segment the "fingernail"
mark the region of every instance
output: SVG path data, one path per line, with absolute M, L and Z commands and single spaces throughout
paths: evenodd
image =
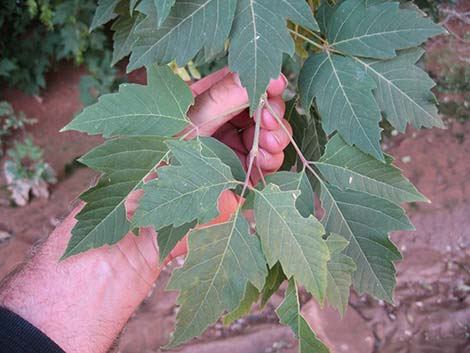
M 242 84 L 238 73 L 234 73 L 233 75 L 233 79 L 237 86 L 242 87 L 244 86 Z

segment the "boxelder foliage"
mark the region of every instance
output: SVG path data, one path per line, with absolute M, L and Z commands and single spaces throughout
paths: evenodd
M 409 4 L 376 0 L 347 0 L 331 5 L 326 2 L 295 0 L 101 0 L 92 25 L 96 27 L 114 18 L 114 63 L 130 54 L 128 71 L 146 66 L 148 85 L 122 84 L 118 93 L 102 96 L 98 103 L 85 109 L 65 129 L 114 138 L 83 156 L 81 162 L 103 173 L 100 183 L 80 196 L 87 204 L 77 217 L 78 221 L 64 258 L 107 244 L 115 244 L 131 230 L 143 225 L 156 228 L 162 259 L 189 231 L 189 253 L 183 267 L 175 271 L 168 288 L 180 291 L 176 331 L 169 346 L 178 345 L 198 335 L 226 313 L 225 322 L 231 322 L 250 310 L 251 304 L 261 297 L 263 304 L 284 280 L 289 281 L 285 299 L 277 310 L 281 322 L 290 326 L 299 340 L 301 352 L 328 352 L 299 312 L 298 286 L 302 286 L 321 303 L 326 300 L 344 314 L 351 284 L 359 292 L 392 302 L 395 283 L 394 262 L 402 257 L 388 237 L 389 231 L 414 229 L 400 203 L 427 201 L 392 163 L 392 159 L 381 150 L 379 121 L 384 117 L 400 132 L 409 124 L 415 128 L 442 126 L 431 90 L 434 83 L 416 64 L 424 52 L 418 46 L 430 37 L 446 32 Z M 182 67 L 192 60 L 202 63 L 227 55 L 230 70 L 237 72 L 250 97 L 249 109 L 252 115 L 265 107 L 275 115 L 266 98 L 265 91 L 270 80 L 280 74 L 284 55 L 293 56 L 300 62 L 296 97 L 288 103 L 287 118 L 295 130 L 282 170 L 253 187 L 248 184 L 249 176 L 231 150 L 215 139 L 198 137 L 190 141 L 173 137 L 190 123 L 185 113 L 194 102 L 190 89 L 166 64 L 174 61 Z M 232 190 L 247 199 L 228 222 L 196 230 L 194 225 L 206 223 L 217 216 L 217 200 L 223 190 Z M 132 220 L 126 218 L 124 200 L 135 189 L 144 189 L 145 193 Z M 250 234 L 250 226 L 241 211 L 243 206 L 254 208 L 255 234 Z M 163 161 L 169 164 L 158 170 L 159 178 L 144 184 L 144 178 Z M 319 197 L 324 213 L 321 219 L 315 217 L 314 194 Z M 249 163 L 253 165 L 258 145 L 256 135 Z M 255 130 L 259 131 L 259 116 L 255 116 Z

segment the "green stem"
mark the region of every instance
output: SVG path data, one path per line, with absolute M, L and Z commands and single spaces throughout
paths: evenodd
M 246 178 L 241 194 L 241 201 L 249 185 L 253 166 L 254 162 L 258 155 L 259 149 L 259 138 L 261 127 L 261 115 L 263 107 L 267 101 L 266 95 L 264 94 L 259 103 L 256 114 L 255 121 L 255 129 L 252 148 L 249 154 L 249 159 Z
M 325 50 L 325 47 L 315 42 L 309 38 L 293 30 L 288 28 L 288 31 L 297 36 L 303 39 L 307 42 L 314 46 L 323 51 Z
M 305 28 L 303 29 L 310 33 L 314 36 L 323 44 L 328 44 L 326 40 L 313 31 L 307 28 Z

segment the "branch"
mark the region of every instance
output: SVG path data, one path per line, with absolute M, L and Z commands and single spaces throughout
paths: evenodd
M 259 138 L 261 127 L 261 115 L 263 107 L 267 101 L 266 94 L 264 94 L 260 101 L 256 112 L 255 123 L 255 131 L 253 140 L 253 144 L 251 150 L 249 154 L 249 161 L 247 167 L 247 173 L 244 185 L 242 191 L 241 196 L 241 200 L 245 193 L 247 188 L 249 187 L 250 179 L 254 162 L 258 155 L 259 149 Z

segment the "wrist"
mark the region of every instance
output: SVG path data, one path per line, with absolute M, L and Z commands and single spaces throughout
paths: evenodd
M 53 233 L 29 263 L 0 289 L 0 304 L 21 316 L 46 334 L 67 352 L 106 352 L 132 314 L 147 294 L 159 274 L 157 266 L 158 260 L 156 253 L 156 236 L 150 232 L 143 232 L 138 238 L 131 234 L 117 244 L 96 249 L 70 258 L 62 262 L 58 262 L 66 247 L 75 221 L 72 214 Z

